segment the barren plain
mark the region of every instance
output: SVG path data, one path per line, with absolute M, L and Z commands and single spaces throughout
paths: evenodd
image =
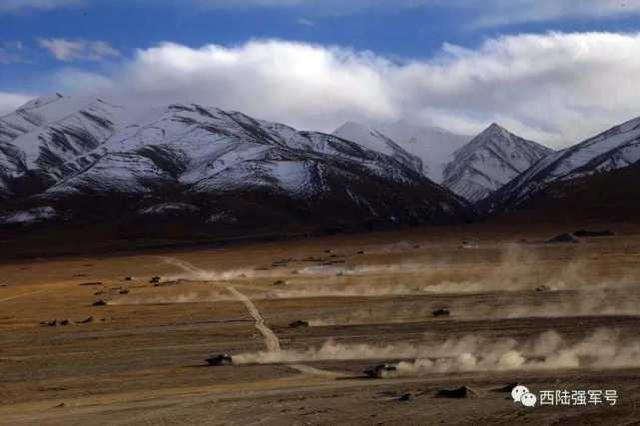
M 210 247 L 142 251 L 116 254 L 4 261 L 0 267 L 0 424 L 111 424 L 510 424 L 635 424 L 640 415 L 636 408 L 640 398 L 640 237 L 636 228 L 617 224 L 597 224 L 615 231 L 614 237 L 581 238 L 578 244 L 544 244 L 545 239 L 576 229 L 564 227 L 499 228 L 487 226 L 447 227 Z M 617 390 L 617 404 L 522 407 L 503 388 L 518 382 L 534 391 L 592 389 Z M 233 356 L 233 366 L 210 366 L 204 359 L 219 353 Z M 393 367 L 378 379 L 362 373 L 368 367 L 386 363 Z M 437 397 L 440 390 L 468 387 L 465 398 Z

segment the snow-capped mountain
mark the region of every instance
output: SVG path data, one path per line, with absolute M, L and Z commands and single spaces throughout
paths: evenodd
M 372 149 L 387 153 L 393 152 L 394 149 L 384 145 L 388 139 L 394 145 L 422 161 L 423 173 L 433 181 L 439 183 L 443 181 L 443 172 L 446 166 L 453 158 L 454 152 L 466 144 L 472 137 L 459 135 L 437 127 L 421 126 L 412 125 L 404 121 L 395 123 L 387 124 L 378 124 L 369 126 L 352 122 L 348 122 L 336 130 L 333 134 L 356 142 Z
M 601 133 L 576 145 L 557 152 L 548 156 L 520 175 L 487 200 L 486 209 L 491 210 L 513 208 L 529 199 L 552 184 L 560 182 L 569 182 L 577 178 L 614 170 L 629 166 L 640 161 L 640 117 Z
M 90 160 L 83 160 L 80 155 L 93 151 L 113 134 L 113 124 L 115 107 L 97 100 L 89 102 L 85 99 L 66 98 L 56 95 L 31 101 L 26 104 L 13 113 L 0 118 L 0 197 L 8 197 L 16 193 L 35 192 L 58 180 L 66 173 L 79 170 L 90 163 Z M 74 164 L 75 160 L 88 162 Z
M 453 161 L 448 164 L 444 172 L 444 178 L 443 185 L 450 189 L 457 194 L 472 202 L 476 202 L 487 197 L 542 159 L 554 151 L 535 142 L 524 139 L 511 133 L 497 124 L 494 123 L 476 137 L 464 147 L 455 152 Z
M 177 104 L 159 107 L 138 107 L 119 105 L 97 98 L 72 98 L 56 95 L 32 101 L 0 120 L 0 196 L 6 200 L 4 217 L 68 218 L 81 216 L 78 205 L 94 208 L 89 198 L 119 199 L 126 196 L 125 208 L 130 215 L 145 215 L 182 210 L 210 222 L 214 217 L 248 225 L 241 218 L 251 216 L 252 220 L 283 224 L 289 221 L 335 223 L 424 223 L 457 220 L 466 215 L 464 202 L 418 173 L 412 157 L 400 151 L 385 155 L 344 139 L 320 133 L 298 131 L 286 125 L 257 120 L 240 113 L 192 104 Z
M 355 141 L 360 145 L 372 150 L 388 155 L 394 158 L 398 161 L 420 173 L 423 173 L 423 163 L 420 158 L 408 152 L 389 137 L 377 130 L 372 129 L 355 122 L 347 122 L 335 131 L 332 135 L 348 140 Z

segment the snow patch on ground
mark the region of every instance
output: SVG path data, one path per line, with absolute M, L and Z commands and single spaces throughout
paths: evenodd
M 280 161 L 272 164 L 271 170 L 275 178 L 277 179 L 279 187 L 288 192 L 297 193 L 305 193 L 308 189 L 308 183 L 310 179 L 310 174 L 307 166 L 304 162 Z
M 0 223 L 9 224 L 13 224 L 30 223 L 50 219 L 56 216 L 56 212 L 55 209 L 49 206 L 41 207 L 28 210 L 15 212 L 1 218 L 0 219 Z
M 139 210 L 138 213 L 142 215 L 147 215 L 162 214 L 184 212 L 194 212 L 199 211 L 198 207 L 190 204 L 184 203 L 161 203 Z
M 237 217 L 232 214 L 228 212 L 222 212 L 211 215 L 206 222 L 211 224 L 214 223 L 237 223 L 238 221 Z

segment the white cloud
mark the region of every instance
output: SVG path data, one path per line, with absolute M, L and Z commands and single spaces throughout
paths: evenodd
M 61 38 L 56 38 L 46 39 L 42 38 L 38 40 L 40 46 L 50 52 L 56 59 L 67 62 L 78 60 L 84 60 L 99 61 L 107 57 L 119 57 L 121 53 L 106 42 L 102 41 L 74 40 L 69 40 Z
M 69 67 L 58 71 L 49 78 L 47 82 L 49 86 L 55 87 L 57 92 L 70 93 L 75 92 L 80 88 L 88 95 L 95 95 L 103 93 L 108 93 L 114 89 L 114 82 L 109 77 L 95 73 L 76 68 Z
M 254 41 L 232 48 L 210 45 L 195 49 L 172 43 L 166 43 L 156 47 L 138 51 L 134 59 L 117 78 L 116 87 L 126 87 L 125 91 L 136 93 L 135 98 L 157 101 L 193 101 L 241 111 L 260 117 L 269 118 L 302 127 L 330 129 L 336 122 L 337 115 L 386 118 L 395 115 L 395 107 L 388 95 L 383 73 L 389 65 L 386 61 L 371 54 L 284 41 Z
M 303 26 L 312 27 L 313 27 L 316 25 L 314 21 L 309 19 L 303 18 L 301 18 L 297 20 L 297 23 Z
M 0 90 L 0 117 L 13 111 L 24 104 L 34 96 L 27 95 L 18 93 L 2 92 Z
M 145 103 L 194 102 L 242 111 L 255 117 L 287 123 L 302 128 L 329 131 L 348 120 L 393 121 L 403 118 L 420 123 L 435 123 L 466 134 L 478 131 L 495 120 L 526 137 L 562 147 L 640 114 L 640 34 L 584 33 L 569 34 L 552 33 L 548 34 L 507 36 L 488 40 L 475 50 L 448 45 L 432 60 L 398 64 L 367 52 L 280 41 L 254 41 L 235 47 L 209 45 L 197 49 L 170 43 L 138 51 L 133 59 L 120 70 L 105 77 L 84 73 L 82 79 L 61 75 L 69 89 L 85 87 L 89 78 L 106 93 Z
M 609 18 L 625 16 L 640 15 L 640 1 L 636 0 L 582 0 L 578 2 L 574 0 L 492 0 L 481 2 L 474 0 L 452 0 L 459 5 L 470 7 L 483 3 L 484 7 L 474 25 L 478 27 L 489 27 L 529 22 L 550 21 L 565 19 L 588 19 Z
M 2 0 L 0 3 L 0 12 L 7 12 L 14 13 L 32 10 L 50 10 L 63 7 L 77 6 L 85 3 L 85 0 Z
M 407 112 L 434 109 L 446 117 L 467 117 L 467 122 L 496 120 L 528 136 L 563 145 L 574 143 L 581 138 L 630 118 L 640 115 L 640 100 L 636 95 L 640 87 L 640 82 L 636 76 L 640 74 L 640 34 L 583 33 L 575 34 L 550 33 L 543 35 L 528 35 L 508 36 L 488 40 L 477 50 L 468 50 L 453 46 L 445 46 L 443 55 L 436 61 L 412 64 L 401 68 L 396 76 L 395 90 L 406 95 L 402 106 Z

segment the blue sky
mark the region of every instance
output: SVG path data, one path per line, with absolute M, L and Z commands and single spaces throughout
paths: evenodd
M 240 6 L 224 6 L 235 2 L 213 1 L 208 5 L 206 0 L 157 1 L 147 0 L 115 0 L 58 1 L 7 0 L 18 5 L 0 12 L 0 41 L 21 41 L 27 50 L 23 59 L 30 64 L 17 64 L 16 69 L 21 73 L 36 74 L 61 65 L 39 45 L 38 38 L 61 38 L 105 41 L 128 57 L 135 49 L 150 47 L 166 40 L 195 47 L 211 43 L 226 45 L 240 44 L 254 38 L 274 38 L 348 47 L 358 50 L 369 50 L 396 60 L 423 59 L 435 56 L 444 42 L 472 48 L 488 38 L 504 34 L 555 31 L 637 31 L 640 27 L 638 20 L 640 13 L 575 16 L 569 14 L 547 19 L 536 18 L 476 27 L 479 9 L 491 8 L 491 2 L 461 2 L 469 5 L 448 6 L 446 1 L 407 1 L 406 7 L 379 7 L 380 1 L 361 1 L 362 6 L 340 7 L 305 6 L 305 1 L 282 1 L 286 6 L 274 6 L 278 1 L 236 1 Z M 0 89 L 10 88 L 16 76 L 3 71 Z
M 195 100 L 232 108 L 301 126 L 328 130 L 343 119 L 382 121 L 403 119 L 444 126 L 462 133 L 472 133 L 495 119 L 529 135 L 559 144 L 602 126 L 640 114 L 640 104 L 621 95 L 614 106 L 586 100 L 610 91 L 611 78 L 624 84 L 636 68 L 624 60 L 635 52 L 640 26 L 640 0 L 394 0 L 180 0 L 4 0 L 0 6 L 0 112 L 6 112 L 26 98 L 55 91 L 74 94 L 116 92 L 118 87 L 136 82 L 141 97 L 158 102 L 193 91 Z M 584 59 L 589 78 L 569 90 L 584 90 L 568 103 L 559 88 L 565 82 L 567 67 L 579 73 L 578 62 L 556 63 L 558 56 L 582 52 L 585 48 L 595 56 Z M 273 91 L 282 84 L 273 74 L 279 73 L 283 80 L 297 79 L 307 97 L 301 96 L 300 104 L 289 104 Z M 249 102 L 241 86 L 253 75 L 265 76 L 264 87 L 252 81 L 254 93 L 271 101 L 274 107 L 264 111 Z M 277 64 L 279 57 L 297 70 L 307 60 L 325 72 L 320 78 L 310 69 L 292 76 Z M 549 90 L 549 109 L 520 95 L 517 90 Z M 550 63 L 538 74 L 516 73 L 518 63 L 536 60 Z M 226 56 L 233 55 L 234 71 L 246 80 L 230 81 Z M 180 67 L 187 70 L 200 87 L 189 87 L 180 77 Z M 567 120 L 590 120 L 584 131 L 570 130 Z M 620 75 L 606 77 L 604 67 L 624 68 Z M 493 99 L 495 107 L 484 109 L 483 96 Z M 274 64 L 268 65 L 260 52 L 272 54 Z M 352 98 L 329 91 L 343 92 L 354 87 Z M 433 102 L 417 100 L 416 90 Z M 492 74 L 499 66 L 507 70 L 497 77 Z M 228 73 L 216 77 L 223 63 Z M 448 75 L 458 76 L 456 82 L 444 81 Z M 514 108 L 505 98 L 511 97 L 519 104 Z M 326 107 L 327 101 L 337 105 L 334 112 Z M 599 52 L 616 51 L 602 59 Z M 538 52 L 536 58 L 527 57 L 528 51 Z M 475 89 L 467 80 L 478 80 Z M 356 87 L 365 80 L 370 86 Z M 317 83 L 326 76 L 326 85 Z M 222 80 L 224 89 L 216 88 Z

